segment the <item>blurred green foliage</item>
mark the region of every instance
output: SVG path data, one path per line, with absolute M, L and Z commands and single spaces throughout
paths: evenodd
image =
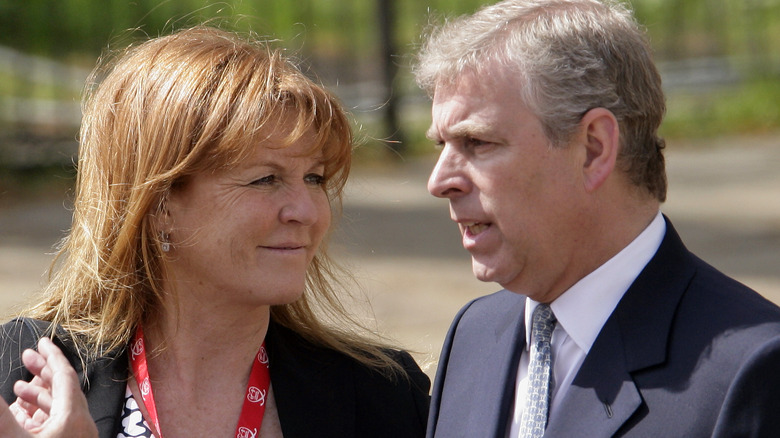
M 0 46 L 88 71 L 102 52 L 121 48 L 137 39 L 168 33 L 175 29 L 204 22 L 277 39 L 299 57 L 324 82 L 335 89 L 353 110 L 367 140 L 366 154 L 382 154 L 388 145 L 369 140 L 381 136 L 377 114 L 383 103 L 364 90 L 379 81 L 380 56 L 377 0 L 162 0 L 0 0 Z M 688 78 L 688 82 L 667 80 L 668 118 L 663 127 L 664 135 L 675 137 L 705 136 L 757 130 L 767 131 L 780 129 L 780 37 L 780 0 L 634 0 L 630 2 L 640 22 L 645 25 L 662 71 Z M 431 150 L 423 136 L 428 121 L 427 102 L 414 85 L 408 67 L 423 29 L 429 21 L 440 22 L 442 17 L 470 13 L 489 0 L 394 0 L 395 21 L 393 38 L 397 55 L 392 60 L 400 66 L 394 85 L 395 92 L 406 100 L 401 116 L 410 153 Z M 0 116 L 9 98 L 77 101 L 79 88 L 61 81 L 62 74 L 52 71 L 49 82 L 32 78 L 8 58 L 0 58 Z M 684 61 L 692 59 L 718 59 L 727 67 L 721 77 L 706 68 L 692 68 Z M 73 128 L 66 136 L 73 138 Z
M 661 130 L 661 134 L 668 137 L 703 138 L 732 134 L 766 133 L 778 130 L 780 126 L 780 81 L 775 78 L 749 80 L 744 83 L 724 87 L 705 93 L 675 93 L 668 101 L 667 115 Z
M 261 35 L 280 39 L 290 45 L 312 46 L 308 51 L 318 50 L 341 53 L 350 52 L 358 56 L 365 56 L 376 50 L 376 2 L 372 0 L 226 0 L 218 2 L 207 0 L 3 0 L 0 5 L 0 44 L 20 49 L 28 53 L 71 59 L 88 63 L 110 44 L 123 46 L 135 39 L 167 33 L 173 29 L 209 21 L 241 31 L 251 30 Z M 459 14 L 474 11 L 485 0 L 395 0 L 394 6 L 399 18 L 396 24 L 398 45 L 404 48 L 417 37 L 430 12 L 437 11 Z

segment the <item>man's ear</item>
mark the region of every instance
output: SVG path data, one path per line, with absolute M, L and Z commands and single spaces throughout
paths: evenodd
M 594 192 L 605 182 L 615 169 L 620 146 L 619 124 L 613 113 L 605 108 L 595 108 L 588 111 L 582 118 L 580 124 L 580 130 L 584 143 L 586 156 L 583 165 L 583 172 L 585 188 L 587 192 Z

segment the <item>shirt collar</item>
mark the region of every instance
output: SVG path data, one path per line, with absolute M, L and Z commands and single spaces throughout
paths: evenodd
M 626 247 L 598 268 L 580 280 L 550 304 L 558 323 L 556 327 L 561 327 L 587 355 L 599 333 L 621 298 L 657 251 L 666 232 L 666 225 L 660 210 L 651 223 Z M 526 349 L 530 344 L 531 321 L 534 310 L 539 303 L 527 298 L 525 307 Z

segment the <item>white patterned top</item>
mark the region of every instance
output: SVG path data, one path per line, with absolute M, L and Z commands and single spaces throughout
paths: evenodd
M 153 434 L 142 414 L 139 406 L 133 396 L 129 386 L 126 388 L 125 401 L 121 418 L 121 424 L 118 428 L 117 438 L 136 438 L 140 437 L 147 438 L 154 438 Z

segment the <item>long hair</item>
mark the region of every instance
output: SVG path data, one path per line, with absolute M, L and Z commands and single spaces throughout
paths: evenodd
M 497 66 L 503 69 L 504 77 L 511 77 L 522 85 L 523 102 L 541 121 L 547 136 L 553 145 L 564 146 L 570 139 L 584 114 L 590 109 L 602 107 L 611 111 L 620 123 L 621 149 L 618 160 L 621 167 L 636 185 L 643 188 L 660 201 L 665 201 L 667 185 L 662 151 L 666 142 L 656 134 L 665 113 L 665 103 L 660 76 L 652 60 L 651 49 L 643 31 L 623 4 L 608 0 L 505 0 L 481 9 L 472 15 L 457 18 L 440 26 L 433 26 L 419 53 L 414 71 L 418 84 L 432 96 L 436 87 L 454 81 L 467 70 L 485 77 L 496 71 L 485 71 Z
M 161 281 L 167 274 L 160 236 L 154 225 L 154 216 L 160 212 L 170 189 L 191 175 L 208 170 L 231 168 L 247 158 L 280 119 L 297 121 L 286 137 L 289 145 L 306 132 L 316 132 L 311 151 L 323 154 L 328 195 L 333 212 L 340 211 L 342 191 L 351 166 L 352 138 L 348 117 L 334 96 L 305 76 L 283 53 L 266 42 L 206 26 L 199 26 L 143 42 L 95 69 L 89 80 L 83 106 L 72 228 L 61 243 L 43 299 L 25 315 L 50 321 L 66 329 L 89 358 L 126 347 L 139 323 L 157 320 L 163 311 L 164 295 L 175 293 L 161 288 Z M 368 365 L 397 372 L 401 368 L 376 344 L 357 331 L 333 326 L 357 327 L 341 303 L 342 271 L 329 259 L 324 242 L 308 269 L 305 294 L 294 303 L 272 307 L 271 318 L 317 344 L 341 351 Z M 342 324 L 326 324 L 323 315 Z

